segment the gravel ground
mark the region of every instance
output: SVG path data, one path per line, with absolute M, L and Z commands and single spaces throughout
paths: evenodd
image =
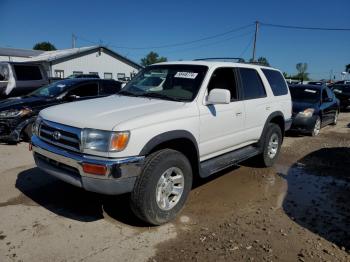
M 265 169 L 255 167 L 249 162 L 224 171 L 212 178 L 197 183 L 192 191 L 184 209 L 175 221 L 159 227 L 148 227 L 133 216 L 128 206 L 128 196 L 109 197 L 86 192 L 50 177 L 36 168 L 25 143 L 14 146 L 0 145 L 0 173 L 2 178 L 0 186 L 0 261 L 215 261 L 350 261 L 350 113 L 341 113 L 337 126 L 330 126 L 323 129 L 318 137 L 290 135 L 285 139 L 280 158 L 274 167 Z

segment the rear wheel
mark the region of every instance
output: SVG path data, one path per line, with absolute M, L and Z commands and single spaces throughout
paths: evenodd
M 263 152 L 258 157 L 259 164 L 264 165 L 262 166 L 268 167 L 272 166 L 276 160 L 279 154 L 281 145 L 282 143 L 282 138 L 283 140 L 282 133 L 280 128 L 277 124 L 271 123 L 270 123 L 267 128 L 265 135 L 263 147 Z
M 137 179 L 135 183 L 134 189 L 131 195 L 131 207 L 136 216 L 149 224 L 158 225 L 165 223 L 173 219 L 182 208 L 187 198 L 192 186 L 192 169 L 189 160 L 181 153 L 177 151 L 169 149 L 164 149 L 154 153 L 147 157 L 144 168 L 141 174 Z
M 320 117 L 317 117 L 317 118 L 314 125 L 313 129 L 311 133 L 312 136 L 316 136 L 319 135 L 321 127 L 321 122 Z

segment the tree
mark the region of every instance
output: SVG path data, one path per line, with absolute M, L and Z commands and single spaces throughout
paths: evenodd
M 166 62 L 167 60 L 167 58 L 165 57 L 159 57 L 158 53 L 151 51 L 150 53 L 145 56 L 147 57 L 142 58 L 141 61 L 141 65 L 146 66 L 156 63 L 161 62 Z
M 256 61 L 258 64 L 266 66 L 270 66 L 269 62 L 268 62 L 267 58 L 263 57 L 259 57 Z M 250 63 L 254 62 L 253 59 L 250 59 L 249 62 L 252 62 Z
M 39 42 L 37 43 L 33 46 L 34 51 L 35 50 L 37 50 L 50 51 L 57 50 L 55 46 L 49 42 Z
M 298 72 L 299 73 L 295 76 L 302 81 L 307 80 L 309 80 L 309 76 L 308 78 L 309 73 L 307 73 L 307 69 L 308 67 L 307 63 L 298 63 L 296 64 L 296 68 Z
M 350 64 L 347 64 L 345 67 L 345 71 L 349 73 L 350 73 Z

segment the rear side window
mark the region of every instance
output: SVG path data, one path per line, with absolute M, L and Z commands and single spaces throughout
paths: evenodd
M 243 89 L 244 97 L 245 100 L 266 97 L 266 92 L 264 86 L 260 77 L 255 69 L 245 68 L 240 68 L 239 70 L 240 72 Z
M 100 83 L 100 88 L 99 95 L 107 95 L 114 94 L 120 91 L 121 87 L 121 83 L 120 82 L 112 81 L 104 81 Z
M 38 80 L 42 80 L 42 77 L 41 72 L 38 66 L 20 65 L 13 65 L 14 68 L 17 80 L 21 81 Z
M 262 70 L 266 77 L 270 85 L 274 95 L 277 96 L 285 95 L 288 94 L 288 89 L 285 80 L 281 74 L 280 72 L 274 70 L 266 69 L 262 69 Z
M 74 95 L 78 97 L 84 97 L 97 96 L 98 94 L 98 84 L 94 82 L 90 83 L 83 84 L 77 87 L 70 91 L 68 95 Z

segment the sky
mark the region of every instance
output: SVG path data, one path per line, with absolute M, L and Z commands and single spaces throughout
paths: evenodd
M 252 47 L 254 31 L 254 22 L 311 27 L 350 28 L 350 0 L 316 1 L 312 0 L 274 1 L 267 0 L 261 1 L 223 1 L 219 0 L 185 1 L 181 0 L 173 1 L 148 0 L 144 1 L 135 0 L 131 1 L 89 1 L 63 0 L 57 1 L 27 0 L 0 0 L 1 23 L 0 47 L 26 48 L 31 49 L 36 42 L 49 41 L 59 49 L 71 48 L 73 32 L 77 37 L 77 47 L 102 44 L 138 63 L 148 52 L 154 51 L 170 60 L 188 60 L 207 57 L 241 57 L 248 59 L 252 57 Z M 308 63 L 308 71 L 313 79 L 329 79 L 332 72 L 338 79 L 345 66 L 350 63 L 350 31 L 318 31 L 278 28 L 261 25 L 257 36 L 256 57 L 265 56 L 272 66 L 291 74 L 296 74 L 295 65 L 300 62 Z M 210 39 L 183 44 L 181 44 L 205 38 Z

